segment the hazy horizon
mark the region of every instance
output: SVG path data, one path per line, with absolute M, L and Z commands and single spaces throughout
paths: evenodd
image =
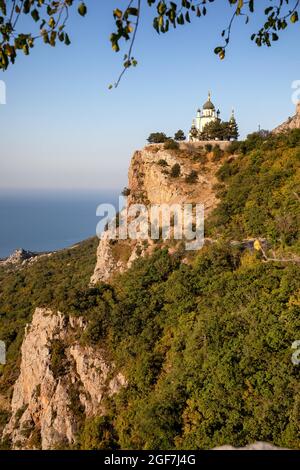
M 96 235 L 96 228 L 100 218 L 96 216 L 97 206 L 102 203 L 111 203 L 118 209 L 118 191 L 109 190 L 105 191 L 80 190 L 76 189 L 70 190 L 5 190 L 1 189 L 0 194 L 0 218 L 1 222 L 0 239 L 0 259 L 7 257 L 16 249 L 21 248 L 35 252 L 54 251 L 66 248 L 85 239 Z

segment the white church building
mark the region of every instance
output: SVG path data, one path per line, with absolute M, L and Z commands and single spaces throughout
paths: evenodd
M 189 141 L 197 141 L 201 140 L 200 134 L 202 133 L 206 125 L 212 122 L 217 121 L 222 122 L 220 118 L 220 110 L 215 108 L 215 106 L 211 100 L 211 94 L 209 91 L 207 101 L 203 104 L 202 109 L 198 108 L 196 117 L 193 121 L 192 126 L 189 133 Z M 236 124 L 234 115 L 234 111 L 232 109 L 232 113 L 229 121 L 232 125 Z
M 202 132 L 205 126 L 209 123 L 218 119 L 219 119 L 220 111 L 218 110 L 216 111 L 214 105 L 211 100 L 211 95 L 209 91 L 207 100 L 204 104 L 202 110 L 202 112 L 200 108 L 197 110 L 197 114 L 196 119 L 194 119 L 193 123 L 196 128 L 198 132 Z

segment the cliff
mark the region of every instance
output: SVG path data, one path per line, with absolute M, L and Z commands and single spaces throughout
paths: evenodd
M 31 252 L 21 248 L 16 250 L 9 256 L 9 257 L 3 260 L 0 260 L 0 266 L 13 265 L 29 262 L 27 261 L 34 259 L 38 256 L 38 253 Z
M 300 102 L 299 102 L 296 107 L 296 113 L 293 117 L 289 117 L 285 122 L 281 124 L 273 130 L 273 133 L 277 134 L 281 133 L 286 132 L 293 129 L 300 129 Z
M 113 365 L 105 359 L 105 354 L 103 350 L 81 345 L 77 338 L 85 327 L 84 321 L 79 318 L 68 318 L 60 313 L 55 313 L 50 310 L 37 308 L 33 316 L 32 323 L 27 325 L 21 351 L 20 374 L 14 386 L 11 404 L 11 418 L 4 430 L 4 437 L 11 439 L 13 448 L 30 449 L 51 449 L 73 444 L 81 422 L 87 417 L 104 414 L 105 410 L 103 403 L 104 398 L 117 392 L 126 382 L 124 377 L 116 372 Z
M 205 143 L 181 143 L 178 149 L 166 149 L 163 144 L 154 144 L 146 146 L 143 150 L 135 152 L 131 161 L 128 174 L 128 204 L 139 203 L 147 205 L 155 204 L 198 203 L 204 204 L 206 217 L 218 203 L 214 188 L 217 183 L 216 173 L 228 155 L 221 150 L 220 155 L 217 159 L 213 152 L 205 151 Z M 104 233 L 97 250 L 97 262 L 90 284 L 95 284 L 100 281 L 107 281 L 112 278 L 114 274 L 124 271 L 130 267 L 136 258 L 152 252 L 154 245 L 150 237 L 147 241 L 131 240 L 111 240 L 111 231 L 109 230 Z M 171 169 L 177 163 L 180 167 L 180 177 L 171 177 Z M 193 183 L 188 182 L 187 178 L 192 172 L 197 173 L 197 181 Z M 222 149 L 226 150 L 230 143 L 226 142 L 218 142 Z

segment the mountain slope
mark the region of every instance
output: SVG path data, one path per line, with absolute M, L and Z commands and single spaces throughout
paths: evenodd
M 122 374 L 124 386 L 114 395 L 103 395 L 102 410 L 89 415 L 83 411 L 73 422 L 75 431 L 70 440 L 62 432 L 55 444 L 58 448 L 187 449 L 211 448 L 224 445 L 243 446 L 256 441 L 265 441 L 283 447 L 299 449 L 300 368 L 292 362 L 293 342 L 300 339 L 299 188 L 300 164 L 300 132 L 295 130 L 283 135 L 252 135 L 244 142 L 232 144 L 217 165 L 213 189 L 219 202 L 207 219 L 208 242 L 203 249 L 190 255 L 187 264 L 185 252 L 180 245 L 173 246 L 171 250 L 160 241 L 147 253 L 139 253 L 129 269 L 122 273 L 114 273 L 109 285 L 99 282 L 92 288 L 87 285 L 94 266 L 96 245 L 94 240 L 47 260 L 38 260 L 27 269 L 2 268 L 0 307 L 3 319 L 2 332 L 7 337 L 9 363 L 1 369 L 2 426 L 10 420 L 6 405 L 12 391 L 16 394 L 20 384 L 19 366 L 21 358 L 19 349 L 25 326 L 37 306 L 51 308 L 54 320 L 60 314 L 74 325 L 80 319 L 85 328 L 78 327 L 64 339 L 67 357 L 74 346 L 92 351 L 90 361 L 94 360 L 100 348 L 108 365 L 115 375 Z M 264 252 L 242 241 L 258 237 L 267 238 Z M 82 405 L 81 392 L 77 390 L 72 397 L 75 404 Z M 22 441 L 22 449 L 32 446 L 31 435 Z M 40 431 L 41 422 L 37 419 L 31 433 Z M 15 433 L 19 432 L 15 409 L 11 421 L 16 424 Z M 55 360 L 52 349 L 48 348 L 49 361 Z M 66 401 L 71 398 L 66 384 Z M 177 179 L 178 190 L 184 181 Z M 7 438 L 2 445 L 9 446 L 10 442 Z M 59 377 L 56 386 L 65 382 Z

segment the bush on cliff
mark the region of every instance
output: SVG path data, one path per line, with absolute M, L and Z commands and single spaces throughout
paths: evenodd
M 155 144 L 162 143 L 166 142 L 169 138 L 167 137 L 165 133 L 161 132 L 156 132 L 150 134 L 147 140 L 150 144 Z

